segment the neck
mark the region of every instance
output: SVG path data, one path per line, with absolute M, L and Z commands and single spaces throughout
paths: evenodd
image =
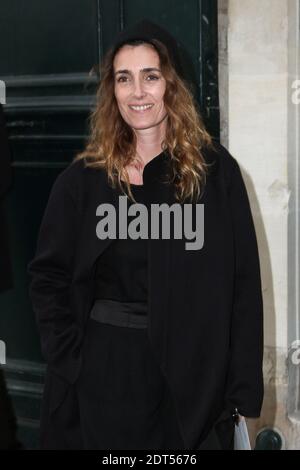
M 137 144 L 136 148 L 137 152 L 144 164 L 146 164 L 150 161 L 156 156 L 162 152 L 162 144 L 166 134 L 166 118 L 158 125 L 147 129 L 135 130 L 136 135 L 137 139 Z

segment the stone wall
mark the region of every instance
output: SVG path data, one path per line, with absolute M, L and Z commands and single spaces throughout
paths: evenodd
M 300 448 L 300 423 L 287 417 L 288 381 L 287 357 L 289 344 L 297 337 L 299 326 L 298 308 L 299 286 L 293 279 L 299 279 L 298 264 L 295 260 L 299 250 L 296 230 L 299 216 L 298 201 L 299 125 L 291 99 L 291 79 L 295 72 L 296 54 L 299 54 L 299 34 L 297 20 L 299 16 L 299 0 L 219 0 L 219 72 L 221 119 L 221 141 L 239 162 L 247 189 L 255 224 L 260 255 L 265 322 L 265 397 L 261 417 L 257 420 L 248 420 L 253 443 L 257 432 L 265 427 L 278 429 L 284 439 L 284 447 L 288 449 Z

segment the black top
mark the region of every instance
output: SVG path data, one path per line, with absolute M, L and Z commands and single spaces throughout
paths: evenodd
M 130 301 L 147 301 L 147 285 L 148 281 L 147 276 L 147 239 L 138 239 L 134 240 L 128 237 L 127 239 L 117 239 L 113 241 L 98 259 L 96 269 L 95 298 L 109 299 L 129 302 Z M 145 190 L 144 185 L 135 185 L 131 184 L 131 189 L 136 201 L 143 203 Z M 127 205 L 129 208 L 132 203 L 128 198 Z M 128 223 L 134 218 L 128 216 Z
M 128 237 L 127 239 L 117 239 L 112 242 L 98 259 L 95 276 L 95 298 L 115 300 L 128 302 L 135 301 L 139 302 L 143 301 L 147 302 L 148 289 L 147 262 L 148 239 L 138 239 L 134 240 Z M 146 205 L 146 193 L 149 185 L 154 184 L 155 180 L 164 175 L 166 154 L 162 152 L 145 165 L 143 172 L 143 185 L 131 184 L 131 189 L 136 201 Z M 128 224 L 135 217 L 128 216 Z M 128 198 L 127 207 L 129 208 L 132 203 Z M 118 189 L 118 195 L 122 194 Z

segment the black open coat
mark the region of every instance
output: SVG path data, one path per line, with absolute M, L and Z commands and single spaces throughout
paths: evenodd
M 185 239 L 161 239 L 149 241 L 149 336 L 155 354 L 173 394 L 182 435 L 187 449 L 197 449 L 223 411 L 237 408 L 245 417 L 259 417 L 263 395 L 262 359 L 263 353 L 263 309 L 259 261 L 256 237 L 247 194 L 238 163 L 222 145 L 215 143 L 218 151 L 206 151 L 206 161 L 212 163 L 204 193 L 198 202 L 204 204 L 204 244 L 201 250 L 185 250 Z M 96 236 L 96 225 L 100 218 L 96 216 L 96 208 L 103 203 L 118 205 L 117 192 L 109 186 L 105 171 L 86 168 L 82 160 L 71 164 L 58 177 L 53 186 L 39 232 L 36 255 L 27 268 L 30 276 L 30 295 L 40 330 L 42 350 L 48 365 L 42 420 L 42 431 L 45 441 L 50 434 L 52 423 L 51 418 L 59 410 L 74 410 L 73 423 L 75 419 L 76 399 L 76 382 L 81 368 L 81 347 L 93 298 L 95 261 L 110 243 L 111 239 L 101 240 Z M 169 158 L 155 158 L 144 168 L 144 184 L 148 185 L 149 203 L 175 203 L 171 185 L 164 185 L 156 175 L 162 174 L 162 166 L 169 164 Z M 80 433 L 74 424 L 73 446 Z M 64 445 L 56 435 L 58 447 Z

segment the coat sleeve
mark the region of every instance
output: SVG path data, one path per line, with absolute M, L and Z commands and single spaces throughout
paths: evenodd
M 74 258 L 76 247 L 76 238 L 78 219 L 78 212 L 75 199 L 65 180 L 65 170 L 57 178 L 52 188 L 44 214 L 39 231 L 35 256 L 28 265 L 27 270 L 30 278 L 29 289 L 29 294 L 36 317 L 39 331 L 43 356 L 50 367 L 56 374 L 72 384 L 76 379 L 76 370 L 79 366 L 80 360 L 79 348 L 80 342 L 80 332 L 70 306 L 70 295 Z
M 230 361 L 226 394 L 226 402 L 229 407 L 238 408 L 239 413 L 247 417 L 259 417 L 261 409 L 264 391 L 262 365 L 263 361 L 263 303 L 261 285 L 260 265 L 256 235 L 250 206 L 246 189 L 239 166 L 236 160 L 232 156 L 233 166 L 229 191 L 229 200 L 231 211 L 234 236 L 235 258 L 235 277 L 230 339 Z

